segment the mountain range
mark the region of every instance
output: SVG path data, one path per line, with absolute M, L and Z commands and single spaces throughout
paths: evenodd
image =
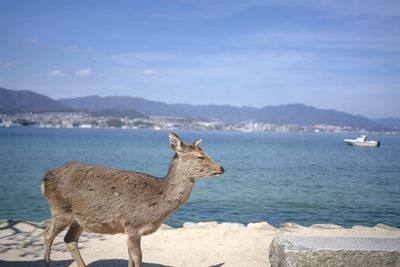
M 59 102 L 52 99 L 48 97 L 28 90 L 23 90 L 19 91 L 11 90 L 0 88 L 0 113 L 14 113 L 35 112 L 58 111 L 67 111 L 72 110 Z
M 400 119 L 394 118 L 388 118 L 373 120 L 362 116 L 354 115 L 334 110 L 320 109 L 302 104 L 292 104 L 276 106 L 266 106 L 261 108 L 247 107 L 240 107 L 225 105 L 201 105 L 179 104 L 169 104 L 162 102 L 147 100 L 143 98 L 126 96 L 110 96 L 106 97 L 92 96 L 55 100 L 43 95 L 26 90 L 22 91 L 17 91 L 0 88 L 0 113 L 35 112 L 58 111 L 69 111 L 78 110 L 92 112 L 93 115 L 112 114 L 119 116 L 125 115 L 132 117 L 159 116 L 172 116 L 187 117 L 208 120 L 217 120 L 222 122 L 233 123 L 249 121 L 268 123 L 279 125 L 290 124 L 295 124 L 305 126 L 321 124 L 340 126 L 347 126 L 355 128 L 379 131 L 387 131 L 395 129 L 400 129 Z
M 390 126 L 387 126 L 367 118 L 333 110 L 329 110 L 319 109 L 301 104 L 292 104 L 276 106 L 267 106 L 262 108 L 246 107 L 240 107 L 225 105 L 201 105 L 179 104 L 168 104 L 161 102 L 152 101 L 137 97 L 121 96 L 100 97 L 98 96 L 88 96 L 75 98 L 58 100 L 64 105 L 71 108 L 95 111 L 105 109 L 124 110 L 129 108 L 133 108 L 143 114 L 150 116 L 181 116 L 209 120 L 217 120 L 230 123 L 249 121 L 268 123 L 280 125 L 289 124 L 295 124 L 305 126 L 323 124 L 341 126 L 349 126 L 353 128 L 382 131 L 389 130 Z

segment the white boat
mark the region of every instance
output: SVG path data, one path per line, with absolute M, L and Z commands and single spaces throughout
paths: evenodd
M 344 139 L 344 142 L 348 144 L 349 145 L 359 146 L 372 147 L 379 147 L 380 145 L 380 141 L 370 140 L 367 139 L 369 138 L 365 135 L 361 135 L 355 139 Z

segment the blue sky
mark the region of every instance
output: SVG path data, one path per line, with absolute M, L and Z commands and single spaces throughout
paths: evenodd
M 370 117 L 400 117 L 400 2 L 383 0 L 377 1 L 342 1 L 298 0 L 264 1 L 225 1 L 221 0 L 185 1 L 34 1 L 2 0 L 0 4 L 0 86 L 11 89 L 27 89 L 47 95 L 56 99 L 89 95 L 127 95 L 173 103 L 244 105 L 258 107 L 294 103 L 302 103 L 321 108 L 329 108 Z

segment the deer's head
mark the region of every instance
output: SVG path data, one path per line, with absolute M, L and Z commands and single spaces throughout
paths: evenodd
M 201 140 L 199 139 L 192 143 L 194 144 L 187 144 L 183 143 L 181 139 L 174 133 L 170 133 L 169 138 L 171 147 L 176 153 L 175 159 L 179 161 L 179 165 L 185 168 L 190 174 L 194 178 L 199 178 L 207 176 L 218 176 L 224 173 L 224 168 L 213 160 L 213 159 L 204 152 L 200 146 Z

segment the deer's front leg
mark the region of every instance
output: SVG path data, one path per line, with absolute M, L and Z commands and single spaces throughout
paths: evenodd
M 131 233 L 127 232 L 128 237 L 127 244 L 128 244 L 129 260 L 128 267 L 141 267 L 142 265 L 142 260 L 141 241 L 141 237 L 137 232 L 133 233 Z

